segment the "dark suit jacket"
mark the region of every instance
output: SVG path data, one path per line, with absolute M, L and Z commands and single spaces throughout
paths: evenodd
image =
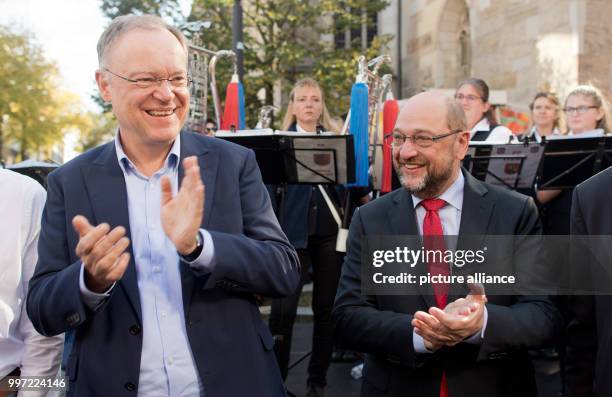
M 571 396 L 612 396 L 612 295 L 601 295 L 596 297 L 575 295 L 569 298 L 569 318 L 567 332 L 566 376 Z M 576 235 L 586 235 L 601 236 L 612 235 L 612 168 L 609 168 L 575 187 L 571 215 L 571 234 Z M 576 270 L 582 273 L 588 273 L 590 278 L 610 281 L 611 262 L 595 264 L 591 255 L 582 255 L 578 258 L 572 257 Z M 604 271 L 603 275 L 595 272 Z M 601 239 L 602 244 L 607 240 Z
M 285 396 L 284 389 L 272 349 L 273 340 L 259 313 L 253 294 L 281 297 L 292 293 L 299 282 L 299 268 L 297 256 L 276 221 L 252 151 L 221 140 L 188 133 L 181 133 L 181 157 L 198 156 L 206 192 L 204 217 L 201 226 L 210 232 L 215 247 L 216 267 L 212 274 L 197 278 L 186 263 L 181 262 L 182 288 L 187 333 L 193 356 L 207 396 Z M 35 327 L 41 334 L 49 336 L 75 329 L 75 340 L 66 369 L 70 382 L 69 396 L 136 396 L 142 348 L 141 313 L 134 258 L 102 309 L 92 312 L 84 305 L 79 288 L 80 259 L 74 254 L 78 239 L 70 220 L 77 214 L 85 215 L 93 225 L 107 221 L 111 226 L 124 225 L 129 232 L 127 196 L 123 174 L 117 160 L 114 143 L 110 142 L 83 154 L 49 175 L 48 199 L 43 217 L 39 246 L 39 261 L 31 281 L 27 305 L 28 313 Z M 181 165 L 179 179 L 184 175 Z
M 416 354 L 413 345 L 412 315 L 419 310 L 426 310 L 435 304 L 433 297 L 425 295 L 364 295 L 361 291 L 361 240 L 363 236 L 392 235 L 418 235 L 416 217 L 410 193 L 401 188 L 359 208 L 354 217 L 350 229 L 345 260 L 333 314 L 340 342 L 348 348 L 367 353 L 364 367 L 362 396 L 413 396 L 438 397 L 442 372 L 446 372 L 450 397 L 529 396 L 537 394 L 532 365 L 525 349 L 541 346 L 551 339 L 561 326 L 558 311 L 547 297 L 501 295 L 488 297 L 488 321 L 482 345 L 461 343 L 451 348 L 444 348 L 432 354 Z M 464 172 L 465 180 L 464 195 L 458 245 L 463 235 L 537 235 L 541 231 L 535 205 L 531 198 L 482 183 Z M 449 295 L 449 302 L 459 297 Z

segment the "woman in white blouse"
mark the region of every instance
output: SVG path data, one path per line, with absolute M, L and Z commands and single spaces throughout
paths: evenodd
M 482 79 L 474 78 L 469 78 L 460 83 L 455 93 L 455 99 L 463 108 L 466 115 L 467 125 L 471 132 L 471 141 L 486 141 L 507 142 L 514 136 L 510 130 L 506 127 L 498 124 L 489 100 L 489 87 Z
M 531 115 L 533 124 L 523 138 L 528 138 L 532 141 L 541 142 L 542 137 L 558 136 L 564 133 L 565 129 L 561 112 L 561 108 L 559 100 L 555 94 L 548 92 L 538 92 L 529 107 L 531 111 Z
M 610 130 L 608 123 L 610 117 L 607 103 L 599 90 L 595 87 L 591 85 L 580 85 L 571 91 L 566 100 L 564 110 L 566 117 L 569 132 L 568 135 L 580 135 L 585 137 L 592 136 L 600 136 L 608 133 Z
M 607 103 L 600 91 L 592 85 L 580 85 L 573 89 L 567 96 L 564 109 L 568 130 L 568 136 L 595 137 L 607 134 L 610 130 L 608 123 L 610 117 Z M 569 217 L 571 205 L 571 196 L 573 188 L 565 191 L 557 190 L 541 190 L 537 192 L 537 198 L 540 204 L 548 204 L 548 210 L 552 225 L 548 234 L 569 234 Z

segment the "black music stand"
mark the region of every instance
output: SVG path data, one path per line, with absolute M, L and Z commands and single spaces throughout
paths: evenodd
M 463 161 L 463 166 L 477 179 L 513 190 L 526 190 L 532 188 L 541 165 L 544 148 L 543 144 L 526 141 L 522 143 L 491 144 L 487 143 L 471 143 L 468 153 Z
M 214 136 L 253 149 L 265 184 L 347 184 L 355 181 L 355 164 L 353 140 L 353 135 L 318 134 L 287 132 L 261 133 L 255 130 L 235 133 L 225 132 L 219 132 Z
M 580 138 L 566 137 L 547 140 L 542 167 L 539 176 L 538 189 L 542 190 L 551 189 L 570 189 L 604 169 L 612 165 L 612 139 L 606 136 L 596 137 Z
M 293 132 L 258 133 L 255 131 L 251 133 L 246 132 L 234 133 L 218 133 L 214 136 L 236 143 L 254 150 L 264 183 L 278 185 L 277 193 L 279 205 L 281 209 L 288 184 L 347 184 L 355 181 L 355 165 L 353 135 L 348 135 L 299 133 Z M 313 351 L 308 351 L 292 363 L 288 364 L 287 373 L 311 355 Z M 288 397 L 297 397 L 292 391 L 287 390 Z M 279 211 L 279 221 L 282 225 L 282 211 Z

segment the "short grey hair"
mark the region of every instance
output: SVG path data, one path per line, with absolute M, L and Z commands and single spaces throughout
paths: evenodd
M 155 29 L 167 30 L 174 35 L 187 52 L 188 48 L 186 39 L 182 32 L 177 28 L 168 24 L 158 16 L 152 15 L 137 15 L 129 14 L 115 17 L 99 38 L 97 45 L 97 50 L 99 67 L 103 69 L 105 58 L 114 41 L 115 41 L 124 34 L 132 30 L 136 29 L 157 30 Z
M 446 119 L 448 127 L 450 131 L 468 131 L 467 125 L 466 116 L 464 111 L 462 107 L 458 102 L 451 98 L 446 98 Z

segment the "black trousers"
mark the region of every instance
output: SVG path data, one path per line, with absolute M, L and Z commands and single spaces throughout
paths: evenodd
M 336 234 L 327 236 L 310 235 L 307 248 L 297 250 L 300 259 L 302 274 L 300 285 L 294 294 L 285 298 L 273 300 L 269 322 L 270 329 L 275 339 L 275 352 L 283 379 L 286 379 L 288 368 L 291 348 L 292 332 L 300 296 L 304 282 L 308 278 L 309 265 L 312 261 L 312 278 L 313 284 L 312 307 L 314 318 L 312 349 L 308 370 L 308 383 L 324 386 L 326 382 L 326 374 L 330 364 L 334 343 L 333 335 L 334 331 L 331 315 L 341 270 L 343 255 L 335 251 Z

